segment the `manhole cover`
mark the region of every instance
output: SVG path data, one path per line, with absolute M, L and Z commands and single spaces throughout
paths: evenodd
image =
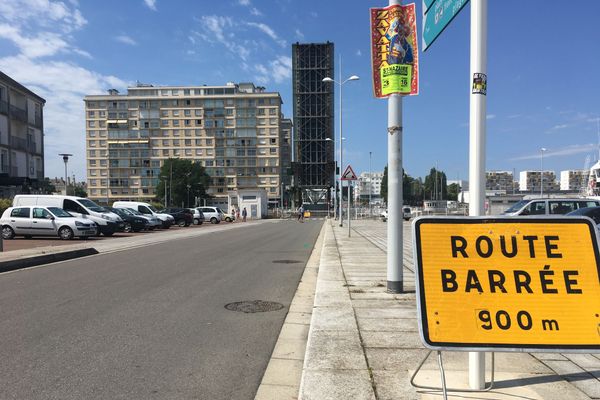
M 257 300 L 254 301 L 243 301 L 230 303 L 224 306 L 225 308 L 231 311 L 235 311 L 247 313 L 267 312 L 280 310 L 284 307 L 281 303 L 267 301 Z
M 295 260 L 274 260 L 273 263 L 290 264 L 297 263 L 301 263 L 301 261 Z

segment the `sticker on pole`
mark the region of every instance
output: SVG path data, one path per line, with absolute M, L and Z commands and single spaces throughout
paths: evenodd
M 357 180 L 357 177 L 352 168 L 350 165 L 348 165 L 343 174 L 341 178 L 341 180 Z
M 413 221 L 414 252 L 416 263 L 416 285 L 421 339 L 427 348 L 473 351 L 571 351 L 600 352 L 600 266 L 595 224 L 587 217 L 531 218 L 482 218 L 422 217 Z

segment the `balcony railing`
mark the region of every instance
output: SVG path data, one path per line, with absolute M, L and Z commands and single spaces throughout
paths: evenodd
M 36 147 L 36 143 L 34 142 L 28 142 L 26 139 L 20 138 L 16 136 L 10 136 L 9 144 L 13 149 L 22 150 L 31 153 L 37 153 Z
M 0 113 L 7 114 L 8 114 L 8 103 L 6 101 L 2 100 L 0 100 Z
M 20 108 L 12 105 L 9 105 L 10 111 L 10 115 L 14 118 L 26 123 L 28 123 L 27 113 L 26 110 Z

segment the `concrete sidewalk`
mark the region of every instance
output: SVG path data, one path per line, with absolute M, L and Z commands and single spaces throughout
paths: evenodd
M 333 220 L 326 223 L 321 251 L 314 304 L 303 367 L 299 398 L 305 400 L 348 399 L 441 399 L 441 393 L 433 391 L 417 391 L 410 384 L 410 377 L 427 351 L 419 340 L 415 299 L 410 224 L 405 224 L 404 279 L 406 294 L 394 295 L 386 293 L 386 225 L 380 221 L 353 221 L 352 237 L 348 238 L 347 227 L 339 228 Z M 600 399 L 600 356 L 591 354 L 496 353 L 495 389 L 486 393 L 451 393 L 450 398 L 521 399 Z M 444 363 L 448 388 L 468 388 L 468 369 L 467 352 L 444 352 Z M 440 374 L 434 353 L 417 376 L 417 384 L 440 387 Z M 490 358 L 488 354 L 488 380 Z

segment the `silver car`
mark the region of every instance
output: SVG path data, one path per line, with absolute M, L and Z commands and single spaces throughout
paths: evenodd
M 206 207 L 199 207 L 199 209 L 203 214 L 206 221 L 210 221 L 212 224 L 216 224 L 220 223 L 223 218 L 223 211 L 218 207 L 208 207 L 204 206 Z
M 58 236 L 62 239 L 67 240 L 77 237 L 85 238 L 96 235 L 97 231 L 96 223 L 88 219 L 74 217 L 63 209 L 56 207 L 31 206 L 33 207 L 10 207 L 5 210 L 0 221 L 2 239 L 11 239 L 18 235 L 22 235 L 26 237 L 39 236 Z

